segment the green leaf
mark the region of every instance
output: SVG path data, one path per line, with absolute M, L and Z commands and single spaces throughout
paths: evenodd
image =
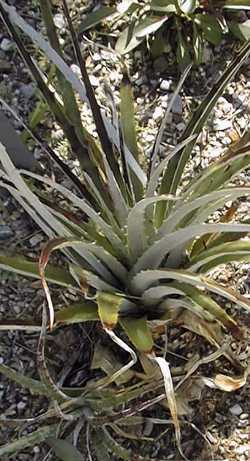
M 197 304 L 203 309 L 208 312 L 234 335 L 238 338 L 240 331 L 236 323 L 233 318 L 226 313 L 224 309 L 210 297 L 206 295 L 199 290 L 194 286 L 189 285 L 184 283 L 180 284 L 180 286 L 177 282 L 177 288 L 179 287 L 189 298 Z
M 0 269 L 1 269 L 17 273 L 21 275 L 29 277 L 33 277 L 40 280 L 39 268 L 38 267 L 38 262 L 33 262 L 29 261 L 23 257 L 14 257 L 2 255 L 0 253 Z M 46 277 L 49 282 L 59 285 L 67 287 L 76 287 L 76 285 L 68 270 L 62 268 L 57 266 L 48 265 L 46 269 Z
M 187 194 L 190 196 L 197 197 L 205 194 L 211 191 L 211 187 L 215 190 L 232 180 L 233 177 L 249 166 L 250 162 L 250 130 L 245 133 L 245 135 L 233 145 L 231 145 L 226 153 L 216 161 L 209 166 L 207 168 L 199 177 L 192 181 L 187 190 Z
M 146 198 L 138 202 L 131 210 L 128 217 L 127 225 L 128 229 L 127 233 L 128 245 L 131 260 L 134 262 L 141 256 L 148 246 L 148 238 L 146 213 L 147 207 L 161 201 L 176 200 L 176 198 L 166 195 L 153 196 L 155 197 Z
M 117 251 L 119 255 L 124 249 L 122 243 L 120 239 L 113 231 L 112 227 L 106 223 L 95 210 L 84 201 L 65 187 L 46 178 L 42 176 L 38 175 L 25 171 L 24 174 L 38 180 L 56 190 L 66 198 L 76 207 L 80 209 L 90 218 L 92 222 L 96 224 L 97 228 L 101 229 L 103 233 Z
M 72 88 L 70 83 L 66 80 L 64 76 L 61 72 L 56 69 L 56 74 L 60 91 L 62 97 L 64 110 L 65 114 L 72 123 L 75 129 L 79 134 L 80 138 L 84 136 L 84 132 L 82 128 L 82 124 L 81 120 L 80 111 Z M 55 25 L 50 0 L 44 0 L 40 2 L 40 7 L 44 24 L 46 28 L 48 38 L 51 45 L 60 56 L 64 59 L 62 48 L 59 41 L 59 36 L 58 31 Z M 84 142 L 83 145 L 84 148 Z
M 222 206 L 228 201 L 249 195 L 250 195 L 250 188 L 239 188 L 235 187 L 233 188 L 221 189 L 205 194 L 193 199 L 185 201 L 177 202 L 175 207 L 170 215 L 162 224 L 157 234 L 163 236 L 174 231 L 176 229 L 180 227 L 185 227 L 189 224 L 196 224 L 205 222 L 213 212 Z
M 168 165 L 169 161 L 190 142 L 196 138 L 196 135 L 194 135 L 177 144 L 169 153 L 168 151 L 166 158 L 160 162 L 158 166 L 154 169 L 155 164 L 158 154 L 158 150 L 160 145 L 164 130 L 164 124 L 166 115 L 168 111 L 167 110 L 157 135 L 155 142 L 153 155 L 152 160 L 151 172 L 148 183 L 147 190 L 146 194 L 148 197 L 153 196 L 156 190 L 161 176 L 164 171 Z M 175 102 L 171 100 L 170 105 Z
M 204 235 L 208 233 L 221 232 L 231 232 L 238 231 L 239 233 L 244 232 L 250 232 L 250 225 L 246 224 L 234 224 L 217 223 L 213 224 L 199 224 L 187 226 L 187 227 L 176 231 L 164 236 L 160 239 L 156 240 L 144 253 L 137 261 L 131 271 L 132 274 L 136 274 L 142 270 L 150 268 L 157 268 L 168 253 L 176 251 L 178 261 L 179 250 L 180 246 L 185 252 L 185 247 L 195 238 L 200 235 Z M 176 267 L 175 265 L 171 267 Z
M 148 35 L 157 31 L 169 17 L 158 18 L 160 17 L 151 16 L 153 17 L 147 17 L 139 21 L 136 25 L 134 24 L 127 27 L 121 34 L 116 44 L 116 51 L 122 54 L 125 54 L 129 52 L 139 45 L 145 38 Z
M 43 385 L 40 381 L 36 380 L 33 379 L 23 375 L 22 373 L 18 372 L 11 368 L 3 364 L 0 364 L 0 373 L 2 374 L 9 379 L 15 382 L 21 386 L 27 388 L 32 394 L 37 395 L 47 396 L 48 395 L 46 386 Z
M 241 240 L 234 242 L 228 242 L 211 248 L 206 250 L 202 251 L 199 255 L 192 258 L 189 263 L 189 268 L 194 271 L 199 271 L 203 272 L 208 270 L 208 266 L 211 268 L 217 266 L 219 260 L 221 265 L 225 260 L 225 262 L 242 260 L 246 261 L 250 260 L 250 240 Z M 206 269 L 203 268 L 204 265 Z
M 152 335 L 150 330 L 148 326 L 146 316 L 141 318 L 137 319 L 136 318 L 132 319 L 127 318 L 119 319 L 119 322 L 131 341 L 138 351 L 148 353 L 152 351 L 154 345 Z
M 32 192 L 32 191 L 28 185 L 23 179 L 19 171 L 14 166 L 4 146 L 0 143 L 0 162 L 2 163 L 3 171 L 3 178 L 8 181 L 0 181 L 1 186 L 7 189 L 28 213 L 31 217 L 46 234 L 50 237 L 54 236 L 55 234 L 64 235 L 68 235 L 68 232 L 59 220 L 51 213 L 50 209 L 41 202 L 36 194 Z M 13 182 L 15 187 L 8 185 Z M 0 8 L 1 6 L 1 0 L 0 2 Z
M 250 40 L 250 20 L 248 20 L 243 23 L 237 23 L 233 21 L 229 22 L 228 23 L 229 28 L 230 30 L 239 40 L 246 41 Z
M 204 44 L 202 36 L 197 29 L 195 22 L 193 22 L 193 48 L 195 59 L 196 64 L 201 64 L 203 59 L 203 50 Z
M 181 23 L 176 16 L 175 21 L 176 19 L 177 37 L 177 52 L 176 50 L 177 56 L 177 60 L 180 65 L 181 69 L 184 70 L 190 63 L 191 62 L 190 51 L 188 44 L 183 33 L 182 32 L 181 27 Z
M 92 272 L 86 270 L 79 266 L 72 264 L 70 264 L 69 268 L 72 276 L 76 281 L 78 285 L 81 289 L 84 292 L 88 291 L 89 286 L 95 288 L 96 290 L 103 291 L 111 292 L 115 291 L 115 288 L 104 281 L 103 279 Z
M 120 105 L 121 121 L 121 126 L 123 137 L 124 142 L 134 158 L 138 161 L 139 156 L 139 152 L 137 143 L 136 132 L 136 124 L 134 114 L 134 110 L 133 93 L 130 81 L 127 73 L 124 69 L 120 90 L 120 95 L 121 101 Z M 130 172 L 131 180 L 133 187 L 134 194 L 137 201 L 143 196 L 143 190 L 142 185 L 135 174 L 131 170 Z
M 116 11 L 116 7 L 110 7 L 104 6 L 92 12 L 87 14 L 86 15 L 85 19 L 82 21 L 80 26 L 77 33 L 81 34 L 87 30 L 98 24 L 115 13 Z
M 162 17 L 149 17 L 145 18 L 145 21 L 143 27 L 141 22 L 136 31 L 136 36 L 140 38 L 141 37 L 146 37 L 146 36 L 155 32 L 167 21 L 168 17 L 169 16 L 166 16 Z
M 100 320 L 96 304 L 85 301 L 83 302 L 78 302 L 71 305 L 67 307 L 61 309 L 55 313 L 55 325 L 60 324 L 64 324 L 68 325 L 69 324 L 80 323 L 90 321 Z
M 49 425 L 42 427 L 35 431 L 23 437 L 21 437 L 7 444 L 0 446 L 0 456 L 15 454 L 27 448 L 32 447 L 44 441 L 49 437 L 56 435 L 57 429 L 57 425 Z
M 123 297 L 117 295 L 112 293 L 98 293 L 96 298 L 98 306 L 98 314 L 101 321 L 105 328 L 113 329 L 116 324 L 117 324 L 119 312 L 123 298 Z
M 245 298 L 234 291 L 226 288 L 214 282 L 206 277 L 197 275 L 192 273 L 187 270 L 181 270 L 161 269 L 156 270 L 148 270 L 142 271 L 133 278 L 131 284 L 131 288 L 136 295 L 141 294 L 149 287 L 153 285 L 157 282 L 158 284 L 161 280 L 172 279 L 178 281 L 178 282 L 188 284 L 192 286 L 207 290 L 219 295 L 228 299 L 237 305 L 242 307 L 245 309 L 250 310 L 250 302 Z
M 51 447 L 58 458 L 63 461 L 83 461 L 83 455 L 70 443 L 66 440 L 49 437 L 50 438 L 46 439 L 46 443 Z
M 195 15 L 195 19 L 194 19 L 197 25 L 202 29 L 205 39 L 215 45 L 219 45 L 223 37 L 223 34 L 221 26 L 217 18 L 211 15 L 199 13 Z
M 105 443 L 102 429 L 98 429 L 100 430 L 92 430 L 91 433 L 91 438 L 93 442 L 93 446 L 97 460 L 98 461 L 111 461 L 111 459 L 108 453 L 107 447 Z

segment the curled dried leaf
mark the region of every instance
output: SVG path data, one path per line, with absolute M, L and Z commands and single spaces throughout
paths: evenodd
M 244 374 L 241 376 L 237 378 L 221 374 L 216 375 L 213 381 L 216 387 L 221 390 L 228 392 L 231 392 L 241 388 L 242 387 L 246 384 L 246 380 L 248 374 L 247 369 Z

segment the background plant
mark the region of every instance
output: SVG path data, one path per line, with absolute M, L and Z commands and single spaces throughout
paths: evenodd
M 131 438 L 133 432 L 130 428 L 146 421 L 141 412 L 161 402 L 171 415 L 178 447 L 183 456 L 181 444 L 180 416 L 183 411 L 183 401 L 188 404 L 187 387 L 191 386 L 197 399 L 199 392 L 197 382 L 201 387 L 205 384 L 227 391 L 234 390 L 245 384 L 247 373 L 234 355 L 226 339 L 226 331 L 240 341 L 241 331 L 235 320 L 225 311 L 222 299 L 226 299 L 238 306 L 249 310 L 249 301 L 235 292 L 217 284 L 209 276 L 209 271 L 221 263 L 232 261 L 249 261 L 249 222 L 237 223 L 231 221 L 233 213 L 223 213 L 220 222 L 208 223 L 208 219 L 227 202 L 249 195 L 250 187 L 232 187 L 232 178 L 250 165 L 250 133 L 248 132 L 221 157 L 207 168 L 181 191 L 181 180 L 184 169 L 192 153 L 195 142 L 218 99 L 228 83 L 250 53 L 250 44 L 244 45 L 192 117 L 178 145 L 169 151 L 160 163 L 158 155 L 166 119 L 177 94 L 190 69 L 184 72 L 164 117 L 153 147 L 153 151 L 147 174 L 141 169 L 134 122 L 132 89 L 126 71 L 121 84 L 119 113 L 115 112 L 112 121 L 101 112 L 90 83 L 65 1 L 64 10 L 79 66 L 82 73 L 82 81 L 73 73 L 60 54 L 11 8 L 1 0 L 0 11 L 34 77 L 40 82 L 37 72 L 26 56 L 14 27 L 21 29 L 48 57 L 84 103 L 89 105 L 95 119 L 99 142 L 95 144 L 99 156 L 92 155 L 92 143 L 87 144 L 88 162 L 82 169 L 80 179 L 75 177 L 63 163 L 62 168 L 72 182 L 72 189 L 68 189 L 49 177 L 15 169 L 5 150 L 1 147 L 1 159 L 0 186 L 8 190 L 50 239 L 42 251 L 39 263 L 21 258 L 0 254 L 0 268 L 41 279 L 47 300 L 49 319 L 47 324 L 47 309 L 43 307 L 42 326 L 22 320 L 11 323 L 3 322 L 2 328 L 26 328 L 40 331 L 37 358 L 40 381 L 29 378 L 2 364 L 0 372 L 37 394 L 49 396 L 52 405 L 43 414 L 31 422 L 40 426 L 30 434 L 1 447 L 0 455 L 10 454 L 45 440 L 60 459 L 80 459 L 79 449 L 70 444 L 70 434 L 76 434 L 76 428 L 85 429 L 90 436 L 98 459 L 108 459 L 109 451 L 123 459 L 130 459 L 131 451 L 123 448 L 115 441 L 115 434 Z M 46 336 L 65 325 L 93 320 L 99 322 L 110 339 L 126 354 L 127 359 L 111 359 L 112 368 L 105 369 L 103 378 L 89 382 L 82 388 L 67 388 L 57 386 L 52 379 L 46 363 Z M 165 341 L 165 325 L 190 331 L 204 338 L 211 345 L 212 353 L 204 357 L 194 357 L 176 367 Z M 79 296 L 79 301 L 54 312 L 53 300 L 48 286 L 49 282 L 73 289 Z M 201 364 L 217 360 L 221 356 L 225 357 L 238 377 L 223 375 L 192 377 Z M 61 249 L 68 263 L 59 267 L 48 263 L 51 253 Z M 96 349 L 95 362 L 99 368 L 107 351 Z M 165 425 L 167 420 L 150 418 L 151 423 Z M 58 197 L 57 204 L 48 199 L 54 191 Z M 49 95 L 42 83 L 39 89 Z M 61 160 L 51 154 L 59 166 Z
M 243 10 L 250 10 L 249 0 L 224 0 L 220 1 L 188 0 L 162 0 L 142 1 L 124 0 L 115 7 L 103 6 L 91 13 L 87 14 L 79 29 L 81 34 L 100 23 L 108 19 L 111 25 L 123 18 L 127 26 L 122 31 L 117 41 L 115 49 L 119 53 L 124 54 L 130 52 L 146 40 L 151 50 L 152 54 L 156 57 L 173 49 L 179 64 L 183 67 L 193 60 L 197 65 L 203 61 L 204 44 L 208 42 L 213 45 L 219 45 L 227 33 L 240 40 L 245 41 L 250 40 L 250 27 L 248 19 L 242 23 L 239 17 Z

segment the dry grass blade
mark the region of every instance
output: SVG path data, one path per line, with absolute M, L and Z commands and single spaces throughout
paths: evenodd
M 0 331 L 18 331 L 16 330 L 23 331 L 37 332 L 41 331 L 41 327 L 40 325 L 36 325 L 35 323 L 23 320 L 14 320 L 2 321 L 1 319 L 0 327 Z
M 52 299 L 50 293 L 50 292 L 45 276 L 45 274 L 46 260 L 42 259 L 43 254 L 41 254 L 39 261 L 39 269 L 41 280 L 42 286 L 44 290 L 46 297 L 48 305 L 49 313 L 49 318 L 50 330 L 52 330 L 54 322 L 54 309 Z
M 38 343 L 37 354 L 37 363 L 38 369 L 42 383 L 47 388 L 47 392 L 54 400 L 59 401 L 71 400 L 71 398 L 59 389 L 55 384 L 52 379 L 50 375 L 46 364 L 45 355 L 45 341 L 47 329 L 47 317 L 46 308 L 43 304 L 42 320 L 42 324 L 41 331 Z
M 173 421 L 175 429 L 176 441 L 178 449 L 183 458 L 187 460 L 182 450 L 181 443 L 181 436 L 180 425 L 178 417 L 176 400 L 175 395 L 172 378 L 168 362 L 164 358 L 160 357 L 152 356 L 152 360 L 156 362 L 160 368 L 163 376 L 166 395 L 170 411 Z
M 131 358 L 131 360 L 126 365 L 122 367 L 118 370 L 112 375 L 105 380 L 105 383 L 98 389 L 101 389 L 114 381 L 123 374 L 127 372 L 137 361 L 137 356 L 133 349 L 131 348 L 122 340 L 111 330 L 107 328 L 104 328 L 105 332 L 109 335 L 112 340 L 113 341 L 124 350 L 130 354 Z
M 211 354 L 198 360 L 196 358 L 194 363 L 189 364 L 188 370 L 186 374 L 176 386 L 175 391 L 196 371 L 201 365 L 210 363 L 210 362 L 214 361 L 223 355 L 225 355 L 225 353 L 228 348 L 228 344 L 223 344 L 218 350 Z

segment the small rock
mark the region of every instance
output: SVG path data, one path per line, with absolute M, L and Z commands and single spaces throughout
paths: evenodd
M 162 118 L 164 114 L 164 112 L 162 108 L 162 107 L 159 106 L 158 108 L 157 106 L 153 114 L 153 119 L 157 121 L 158 120 Z
M 26 403 L 22 401 L 20 401 L 19 403 L 18 401 L 17 407 L 18 411 L 23 411 L 25 408 L 26 407 Z
M 145 136 L 145 140 L 148 142 L 153 142 L 155 140 L 155 136 L 152 134 L 148 134 Z
M 73 72 L 79 77 L 81 77 L 81 72 L 79 66 L 75 65 L 77 64 L 72 64 L 70 67 Z
M 0 46 L 3 51 L 6 52 L 10 51 L 13 47 L 13 42 L 10 40 L 6 38 L 3 38 L 1 42 L 1 45 Z
M 175 98 L 174 103 L 173 101 L 172 112 L 175 114 L 181 115 L 183 110 L 183 106 L 181 97 L 178 94 Z M 169 96 L 172 97 L 172 94 Z
M 216 444 L 217 442 L 217 441 L 216 437 L 213 436 L 211 432 L 207 431 L 206 435 L 207 439 L 211 442 L 209 443 Z
M 238 404 L 236 404 L 229 409 L 229 410 L 232 415 L 237 416 L 241 415 L 243 411 L 241 406 Z
M 13 233 L 10 227 L 6 225 L 0 225 L 0 241 L 4 241 L 7 240 L 12 237 Z
M 213 125 L 214 130 L 217 131 L 223 131 L 232 128 L 231 120 L 215 119 Z
M 15 305 L 13 305 L 13 309 L 16 314 L 20 314 L 21 310 L 21 307 L 17 304 L 15 302 Z
M 186 127 L 185 123 L 181 122 L 177 124 L 176 127 L 179 132 L 182 132 L 185 128 Z
M 134 58 L 137 59 L 141 59 L 142 58 L 142 54 L 140 50 L 136 50 L 134 54 Z
M 66 28 L 65 27 L 65 21 L 64 16 L 60 13 L 58 13 L 54 15 L 54 22 L 56 27 L 60 29 Z
M 247 420 L 249 418 L 249 414 L 247 413 L 241 413 L 240 416 L 240 420 Z
M 25 98 L 25 99 L 29 100 L 34 94 L 36 90 L 36 86 L 32 83 L 28 83 L 30 84 L 23 84 L 20 86 L 20 90 L 22 94 Z
M 162 80 L 161 84 L 160 85 L 160 89 L 163 91 L 169 91 L 170 87 L 171 87 L 172 81 L 170 80 Z
M 247 455 L 249 451 L 250 453 L 250 445 L 248 444 L 244 444 L 242 445 L 241 445 L 235 449 L 235 451 L 236 453 L 241 455 L 245 453 Z
M 148 81 L 146 76 L 144 76 L 146 75 L 142 76 L 135 81 L 135 84 L 138 86 L 140 86 L 146 83 L 148 82 L 146 81 Z
M 226 136 L 222 138 L 222 144 L 226 146 L 230 145 L 231 143 L 231 139 L 227 136 Z
M 3 73 L 9 73 L 11 70 L 11 64 L 7 61 L 3 59 L 0 59 L 0 72 Z
M 111 82 L 117 82 L 119 78 L 119 74 L 115 69 L 113 72 L 112 70 L 109 74 L 109 78 Z
M 240 432 L 237 434 L 237 438 L 238 437 L 242 440 L 248 440 L 249 438 L 249 434 L 245 433 L 241 432 L 243 431 L 238 431 Z
M 99 79 L 92 75 L 90 75 L 89 80 L 90 78 L 90 82 L 92 86 L 97 87 L 99 86 Z
M 243 130 L 247 127 L 248 121 L 246 118 L 239 118 L 239 120 L 237 120 L 237 122 L 240 128 Z
M 92 57 L 93 61 L 95 62 L 99 62 L 102 58 L 100 54 L 98 53 L 94 53 Z
M 33 247 L 37 246 L 43 239 L 43 236 L 40 234 L 36 234 L 38 235 L 35 235 L 29 239 L 30 246 Z
M 220 97 L 218 100 L 218 104 L 220 105 L 223 112 L 223 113 L 227 113 L 231 112 L 232 108 L 233 108 L 231 103 L 228 102 L 224 97 Z
M 212 60 L 213 54 L 212 49 L 207 46 L 205 46 L 203 50 L 203 60 L 202 58 L 203 63 L 208 63 Z
M 1 143 L 5 146 L 11 159 L 15 166 L 19 168 L 30 169 L 34 169 L 38 166 L 31 153 L 23 142 L 19 134 L 15 130 L 9 120 L 0 109 L 0 139 Z

